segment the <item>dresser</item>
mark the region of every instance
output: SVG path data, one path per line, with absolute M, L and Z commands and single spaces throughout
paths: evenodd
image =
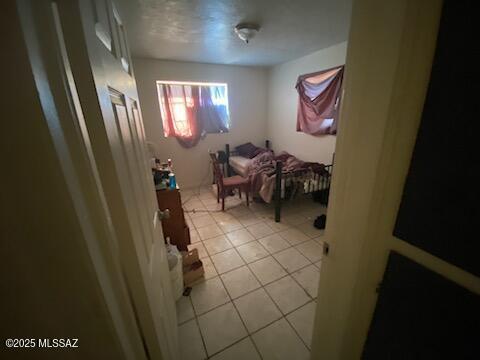
M 188 251 L 187 247 L 190 243 L 190 233 L 189 228 L 185 220 L 184 212 L 182 206 L 181 192 L 178 187 L 173 189 L 168 188 L 166 189 L 157 189 L 156 193 L 159 209 L 163 211 L 167 209 L 169 210 L 170 214 L 169 218 L 163 219 L 162 222 L 163 231 L 165 238 L 169 236 L 171 244 L 176 245 L 180 251 Z

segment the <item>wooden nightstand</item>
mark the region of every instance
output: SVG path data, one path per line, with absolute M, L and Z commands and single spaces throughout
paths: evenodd
M 163 232 L 165 237 L 170 237 L 171 244 L 176 245 L 180 251 L 188 251 L 187 247 L 190 243 L 190 233 L 189 228 L 185 220 L 184 212 L 182 207 L 181 192 L 177 185 L 177 188 L 173 189 L 168 188 L 166 189 L 156 190 L 157 200 L 159 209 L 163 211 L 169 208 L 170 217 L 162 221 Z

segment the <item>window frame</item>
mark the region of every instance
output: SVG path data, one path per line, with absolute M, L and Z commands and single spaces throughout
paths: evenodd
M 156 80 L 157 96 L 161 114 L 162 120 L 162 126 L 164 121 L 163 116 L 164 112 L 165 113 L 163 101 L 163 95 L 161 92 L 161 85 L 175 85 L 198 86 L 221 86 L 225 88 L 225 94 L 226 102 L 225 104 L 228 117 L 228 122 L 227 127 L 229 131 L 231 126 L 230 105 L 228 87 L 228 82 L 210 82 L 188 81 L 183 81 L 161 80 Z M 165 128 L 163 128 L 164 138 L 175 137 L 172 135 L 166 135 Z M 207 132 L 210 134 L 223 134 L 227 132 L 221 131 L 219 132 Z M 180 102 L 185 103 L 184 107 L 188 107 L 188 103 L 186 103 L 183 100 Z M 176 123 L 181 123 L 181 121 L 176 121 Z

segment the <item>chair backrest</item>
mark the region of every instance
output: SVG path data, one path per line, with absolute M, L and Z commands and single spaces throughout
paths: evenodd
M 213 169 L 214 173 L 215 181 L 219 187 L 222 187 L 223 185 L 223 173 L 221 169 L 220 165 L 215 153 L 211 153 L 208 155 L 210 155 L 212 162 Z

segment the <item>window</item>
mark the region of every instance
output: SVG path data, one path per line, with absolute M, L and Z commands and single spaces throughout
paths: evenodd
M 205 83 L 191 82 L 157 81 L 157 88 L 164 132 L 165 137 L 176 137 L 181 143 L 187 142 L 190 147 L 195 145 L 201 137 L 208 133 L 223 133 L 228 132 L 230 124 L 228 102 L 228 91 L 227 84 L 223 83 Z
M 339 106 L 341 98 L 344 67 L 343 65 L 314 73 L 305 74 L 298 77 L 296 87 L 299 95 L 299 99 L 297 113 L 297 131 L 313 135 L 336 134 L 338 125 Z

